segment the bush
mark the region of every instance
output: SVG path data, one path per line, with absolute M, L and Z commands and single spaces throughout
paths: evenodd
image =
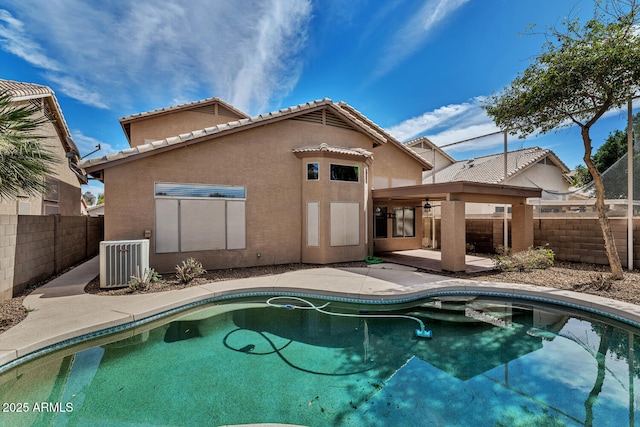
M 144 273 L 141 276 L 138 267 L 137 271 L 137 275 L 131 276 L 131 280 L 127 283 L 131 291 L 144 290 L 148 288 L 152 283 L 161 282 L 161 277 L 153 268 L 145 269 Z
M 180 265 L 176 266 L 176 277 L 181 283 L 186 284 L 195 278 L 200 276 L 206 273 L 206 271 L 203 267 L 201 263 L 194 259 L 195 258 L 190 257 Z
M 528 271 L 536 269 L 545 269 L 554 265 L 554 252 L 546 247 L 530 248 L 528 250 L 516 253 L 512 253 L 507 249 L 498 247 L 496 249 L 499 254 L 494 260 L 495 267 L 502 271 Z

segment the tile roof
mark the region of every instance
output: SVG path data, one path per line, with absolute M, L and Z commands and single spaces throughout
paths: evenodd
M 250 116 L 238 109 L 227 103 L 221 99 L 216 97 L 215 97 L 205 99 L 173 106 L 130 115 L 118 119 L 122 123 L 129 122 L 148 117 L 165 114 L 181 110 L 190 109 L 196 107 L 204 106 L 216 103 L 220 104 L 232 112 L 236 114 L 241 118 L 250 118 Z
M 498 183 L 502 182 L 504 175 L 504 153 L 497 154 L 459 161 L 437 172 L 435 176 L 436 183 L 460 181 L 487 183 Z M 569 168 L 550 150 L 537 147 L 511 151 L 507 153 L 507 178 L 514 176 L 532 165 L 547 157 L 565 173 L 569 172 Z M 424 180 L 425 183 L 431 183 L 431 177 L 429 174 Z
M 371 158 L 373 157 L 373 153 L 370 152 L 361 148 L 349 148 L 329 146 L 327 143 L 323 143 L 318 146 L 307 147 L 297 148 L 293 150 L 294 153 L 315 152 L 327 152 L 339 154 L 344 154 L 357 156 L 361 156 Z
M 13 81 L 0 79 L 0 93 L 5 92 L 11 95 L 13 101 L 18 101 L 42 98 L 47 98 L 50 100 L 53 117 L 55 123 L 60 129 L 63 135 L 66 151 L 75 151 L 79 156 L 80 154 L 75 143 L 72 139 L 70 130 L 62 113 L 62 110 L 53 91 L 47 86 L 37 84 Z
M 386 143 L 388 139 L 385 133 L 378 127 L 334 103 L 331 99 L 325 98 L 272 112 L 234 121 L 156 141 L 126 149 L 119 152 L 85 160 L 81 164 L 82 168 L 102 169 L 95 167 L 108 163 L 133 157 L 156 150 L 169 149 L 173 147 L 197 142 L 204 138 L 209 138 L 247 129 L 279 120 L 296 117 L 312 110 L 327 107 L 342 115 L 346 122 L 351 122 L 354 128 L 362 131 L 380 144 Z
M 17 101 L 25 99 L 29 99 L 40 98 L 48 96 L 53 96 L 54 92 L 49 87 L 41 85 L 0 79 L 0 92 L 6 92 L 10 94 L 12 98 Z

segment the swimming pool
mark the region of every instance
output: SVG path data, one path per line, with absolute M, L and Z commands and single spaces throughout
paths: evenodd
M 28 362 L 2 374 L 0 381 L 4 425 L 218 425 L 276 422 L 311 426 L 518 425 L 634 425 L 639 402 L 635 395 L 640 373 L 638 328 L 595 314 L 537 302 L 502 297 L 457 294 L 398 304 L 361 304 L 306 298 L 273 299 L 257 296 L 218 302 L 173 315 L 154 324 L 139 325 L 135 335 L 129 330 Z M 433 332 L 433 339 L 415 337 L 421 321 Z

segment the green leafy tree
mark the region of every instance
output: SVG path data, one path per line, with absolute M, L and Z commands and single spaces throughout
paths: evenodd
M 29 104 L 15 105 L 9 93 L 3 91 L 0 95 L 0 198 L 12 198 L 17 196 L 43 194 L 48 189 L 45 180 L 46 176 L 52 174 L 52 168 L 57 160 L 43 141 L 45 136 L 37 132 L 48 120 L 37 105 Z
M 499 127 L 522 137 L 536 132 L 545 133 L 565 126 L 576 125 L 580 128 L 584 151 L 583 160 L 592 176 L 596 191 L 596 207 L 613 279 L 623 279 L 623 272 L 604 202 L 605 192 L 601 176 L 592 160 L 592 142 L 589 130 L 609 109 L 623 107 L 636 90 L 640 79 L 640 37 L 636 32 L 640 11 L 637 0 L 612 0 L 605 3 L 596 3 L 594 17 L 582 25 L 579 19 L 567 19 L 563 30 L 551 28 L 542 51 L 523 72 L 518 75 L 500 94 L 494 94 L 486 100 L 485 109 Z
M 97 197 L 97 204 L 104 204 L 104 193 L 99 193 Z

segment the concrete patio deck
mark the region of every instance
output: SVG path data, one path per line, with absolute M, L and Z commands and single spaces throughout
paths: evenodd
M 505 293 L 564 302 L 608 313 L 640 323 L 640 306 L 591 295 L 550 288 L 528 285 L 483 282 L 458 279 L 418 272 L 413 268 L 390 263 L 385 263 L 359 268 L 317 268 L 295 271 L 282 274 L 210 283 L 178 290 L 149 294 L 122 296 L 103 296 L 84 293 L 84 287 L 99 274 L 99 260 L 97 256 L 36 290 L 25 298 L 24 304 L 30 311 L 26 319 L 0 336 L 0 367 L 19 358 L 64 341 L 111 327 L 123 325 L 196 302 L 226 296 L 253 292 L 274 294 L 294 292 L 322 296 L 374 301 L 395 301 L 413 297 L 429 296 L 441 292 L 460 291 Z
M 433 250 L 418 249 L 414 250 L 407 250 L 384 253 L 379 257 L 387 262 L 410 266 L 435 272 L 442 272 L 441 252 Z M 490 258 L 468 255 L 465 256 L 465 272 L 469 273 L 492 270 L 495 267 L 493 262 Z

